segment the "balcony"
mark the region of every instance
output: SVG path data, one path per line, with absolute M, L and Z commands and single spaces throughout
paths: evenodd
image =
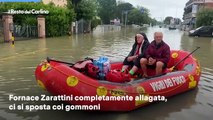
M 184 19 L 189 19 L 197 16 L 196 15 L 195 13 L 189 13 L 185 15 L 184 14 Z

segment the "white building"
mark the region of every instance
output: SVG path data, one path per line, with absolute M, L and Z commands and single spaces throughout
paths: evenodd
M 213 8 L 213 0 L 189 0 L 186 4 L 184 10 L 183 25 L 184 25 L 190 29 L 191 29 L 195 26 L 196 20 L 196 16 L 197 12 L 203 8 Z

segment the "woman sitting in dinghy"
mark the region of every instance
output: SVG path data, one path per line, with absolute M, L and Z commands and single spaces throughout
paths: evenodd
M 147 37 L 145 33 L 139 33 L 141 34 L 136 34 L 135 38 L 135 42 L 132 47 L 132 49 L 129 54 L 125 59 L 123 63 L 122 72 L 125 72 L 130 65 L 133 68 L 129 71 L 129 75 L 131 76 L 135 74 L 134 73 L 138 70 L 138 68 L 142 67 L 140 65 L 140 59 L 143 58 L 147 48 L 148 48 L 149 44 L 150 44 Z

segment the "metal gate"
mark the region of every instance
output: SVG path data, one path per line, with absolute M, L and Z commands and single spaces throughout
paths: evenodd
M 21 38 L 20 39 L 24 38 L 28 39 L 29 38 L 37 38 L 38 36 L 38 30 L 37 26 L 23 25 L 14 25 L 14 32 L 13 30 L 15 38 L 17 39 Z
M 78 26 L 77 24 L 78 28 L 77 30 L 79 30 L 76 32 L 81 34 L 82 33 L 87 33 L 91 31 L 90 25 L 91 27 L 91 22 L 89 21 L 87 21 L 83 19 L 82 19 L 77 22 Z

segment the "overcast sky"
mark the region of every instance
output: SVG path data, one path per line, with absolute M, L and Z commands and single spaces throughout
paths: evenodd
M 158 20 L 162 20 L 166 17 L 168 16 L 177 17 L 181 19 L 182 21 L 182 18 L 184 10 L 185 5 L 187 1 L 190 1 L 188 0 L 121 0 L 123 1 L 131 3 L 134 7 L 139 6 L 137 5 L 145 7 L 150 10 L 150 14 L 152 18 L 156 18 Z

